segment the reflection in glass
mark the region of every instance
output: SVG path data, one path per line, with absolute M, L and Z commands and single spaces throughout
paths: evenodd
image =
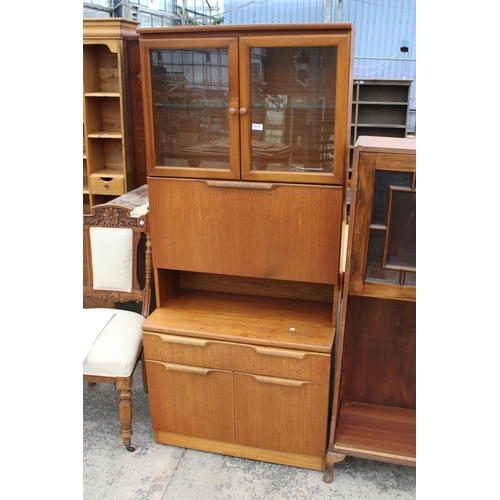
M 403 190 L 391 189 L 388 235 L 386 243 L 385 262 L 386 267 L 401 269 L 405 269 L 410 268 L 415 269 L 416 265 L 416 193 L 411 191 Z
M 399 283 L 400 279 L 400 272 L 382 267 L 384 253 L 385 239 L 386 231 L 374 229 L 370 229 L 369 238 L 369 242 L 366 271 L 366 281 L 382 281 L 395 283 Z
M 373 201 L 372 224 L 387 225 L 387 219 L 389 199 L 390 190 L 390 186 L 398 186 L 412 188 L 413 173 L 381 170 L 376 170 L 375 176 L 374 195 Z
M 153 102 L 154 108 L 154 126 L 156 157 L 156 165 L 188 167 L 229 168 L 228 77 L 228 56 L 227 49 L 184 49 L 180 50 L 151 50 Z
M 416 202 L 415 179 L 414 173 L 392 171 L 376 170 L 374 186 L 372 216 L 370 224 L 366 273 L 365 277 L 366 281 L 381 281 L 410 286 L 416 286 L 416 272 L 409 272 L 416 270 Z
M 334 123 L 335 109 L 336 47 L 273 47 L 273 48 L 251 48 L 251 120 L 252 142 L 252 169 L 333 172 Z

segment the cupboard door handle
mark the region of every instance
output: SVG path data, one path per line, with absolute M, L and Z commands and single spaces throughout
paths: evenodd
M 277 356 L 296 359 L 304 359 L 307 355 L 307 353 L 299 351 L 294 351 L 285 349 L 250 346 L 259 354 Z
M 152 333 L 148 333 L 148 335 L 154 335 L 160 338 L 164 342 L 191 345 L 205 347 L 210 341 L 208 340 L 196 338 L 187 337 L 171 335 Z
M 171 363 L 162 362 L 153 360 L 147 360 L 147 362 L 152 363 L 156 363 L 162 365 L 165 369 L 178 372 L 188 373 L 202 375 L 207 375 L 212 372 L 219 371 L 221 370 L 214 370 L 212 369 L 193 366 L 183 365 Z
M 236 188 L 245 189 L 251 189 L 270 190 L 274 189 L 277 185 L 270 183 L 245 182 L 229 181 L 222 181 L 208 180 L 204 180 L 205 184 L 210 187 Z
M 307 384 L 312 382 L 281 378 L 261 376 L 257 375 L 249 374 L 247 375 L 253 378 L 258 382 L 263 383 L 287 386 L 300 388 Z
M 239 111 L 242 116 L 246 115 L 248 111 L 247 110 L 247 109 L 242 107 Z
M 238 111 L 234 108 L 229 108 L 229 111 L 228 111 L 230 115 L 234 116 L 237 112 Z

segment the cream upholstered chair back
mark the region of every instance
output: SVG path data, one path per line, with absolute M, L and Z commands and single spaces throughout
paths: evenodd
M 108 301 L 122 303 L 132 301 L 142 302 L 143 306 L 141 314 L 146 318 L 149 313 L 151 294 L 151 246 L 148 228 L 148 216 L 131 217 L 129 207 L 110 204 L 93 206 L 90 215 L 84 215 L 84 237 L 86 248 L 86 282 L 84 286 L 84 297 L 92 299 L 103 299 Z M 145 262 L 138 262 L 138 249 L 142 237 L 146 240 Z M 139 274 L 139 267 L 144 271 Z

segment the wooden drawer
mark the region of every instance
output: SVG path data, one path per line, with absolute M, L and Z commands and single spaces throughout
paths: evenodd
M 199 338 L 173 335 L 144 332 L 144 352 L 146 360 L 151 360 L 205 367 L 211 369 L 217 369 L 240 372 L 245 372 L 260 375 L 318 382 L 328 384 L 330 377 L 330 355 L 297 350 L 217 341 Z
M 120 195 L 125 193 L 124 185 L 124 181 L 123 177 L 115 178 L 103 177 L 91 175 L 90 182 L 90 191 L 92 194 L 111 195 Z
M 212 181 L 148 177 L 150 217 L 154 263 L 157 268 L 261 278 L 329 284 L 337 284 L 338 277 L 341 230 L 342 187 L 309 185 L 227 181 Z

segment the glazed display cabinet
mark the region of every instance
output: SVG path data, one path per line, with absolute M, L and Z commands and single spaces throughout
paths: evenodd
M 347 455 L 410 466 L 416 466 L 416 139 L 373 137 L 364 136 L 359 138 L 355 146 L 351 213 L 339 332 L 337 341 L 334 395 L 325 481 L 332 482 L 334 464 L 343 460 Z
M 328 436 L 331 366 L 337 311 L 341 236 L 346 214 L 346 178 L 348 173 L 354 31 L 350 24 L 325 23 L 296 25 L 200 26 L 139 29 L 141 54 L 149 202 L 157 308 L 143 324 L 152 424 L 156 442 L 324 471 Z

